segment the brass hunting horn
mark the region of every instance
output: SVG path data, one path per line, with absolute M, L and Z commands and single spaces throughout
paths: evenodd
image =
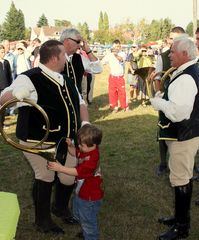
M 152 90 L 150 90 L 156 93 L 158 91 L 164 92 L 165 88 L 165 82 L 168 78 L 168 77 L 170 78 L 173 71 L 177 69 L 174 67 L 169 68 L 167 71 L 162 71 L 158 72 L 152 76 L 151 77 L 151 86 Z M 160 80 L 160 84 L 157 84 L 156 77 L 158 76 L 162 76 Z M 163 77 L 162 75 L 163 73 Z
M 42 107 L 41 107 L 33 101 L 28 99 L 23 99 L 23 101 L 19 101 L 17 98 L 13 98 L 5 103 L 0 107 L 0 115 L 2 120 L 3 118 L 4 120 L 5 111 L 8 107 L 13 105 L 17 103 L 17 102 L 21 102 L 26 103 L 34 107 L 41 113 L 44 118 L 46 125 L 46 131 L 42 139 L 38 142 L 33 145 L 25 145 L 18 143 L 9 137 L 4 130 L 3 126 L 3 122 L 1 119 L 0 123 L 0 132 L 4 140 L 9 144 L 15 148 L 29 153 L 37 154 L 43 157 L 49 159 L 47 160 L 53 161 L 55 160 L 54 155 L 55 144 L 51 144 L 47 147 L 42 147 L 42 145 L 48 137 L 50 129 L 50 124 L 49 119 L 46 113 Z

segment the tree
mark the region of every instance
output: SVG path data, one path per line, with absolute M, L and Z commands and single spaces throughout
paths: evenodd
M 89 28 L 87 23 L 85 21 L 84 24 L 82 26 L 81 34 L 83 38 L 83 39 L 88 40 L 90 40 L 89 33 Z
M 93 40 L 94 42 L 98 42 L 102 44 L 104 44 L 108 42 L 109 42 L 109 32 L 107 36 L 107 31 L 103 30 L 98 30 L 94 32 Z
M 103 24 L 103 29 L 106 31 L 110 30 L 109 29 L 109 19 L 107 14 L 105 11 L 104 15 Z
M 25 39 L 30 39 L 31 35 L 31 28 L 29 27 L 30 28 L 26 28 L 25 31 Z
M 98 23 L 98 30 L 104 30 L 104 19 L 102 11 L 100 11 L 100 15 Z
M 103 14 L 102 10 L 100 13 L 98 24 L 98 30 L 104 30 L 108 31 L 109 29 L 109 20 L 108 16 L 106 12 Z
M 103 44 L 108 42 L 110 41 L 109 36 L 110 36 L 109 31 L 109 21 L 108 16 L 106 12 L 103 14 L 102 10 L 100 13 L 98 24 L 98 30 L 94 32 L 93 40 L 97 42 L 99 42 Z
M 7 39 L 11 41 L 15 40 L 19 40 L 24 39 L 25 35 L 25 25 L 23 12 L 21 10 L 17 10 L 13 2 L 12 2 L 9 10 L 6 16 L 5 22 L 2 25 L 2 30 L 0 36 L 1 40 Z
M 186 33 L 190 36 L 193 37 L 193 22 L 191 22 L 187 25 L 186 29 Z M 197 20 L 197 28 L 199 25 L 199 20 Z
M 173 26 L 174 26 L 169 18 L 165 18 L 167 19 L 153 20 L 152 20 L 150 24 L 146 24 L 146 21 L 145 23 L 143 19 L 141 23 L 140 21 L 140 29 L 141 39 L 143 43 L 146 43 L 150 41 L 156 41 L 161 39 L 165 39 L 168 37 L 169 33 Z
M 41 17 L 40 17 L 38 22 L 37 23 L 37 27 L 48 26 L 48 21 L 44 14 L 43 13 Z
M 90 40 L 88 24 L 85 22 L 83 23 L 85 24 L 78 23 L 77 28 L 81 34 L 81 35 L 83 38 L 84 39 L 88 41 Z
M 61 20 L 55 19 L 54 21 L 54 25 L 57 27 L 72 27 L 72 25 L 70 21 L 66 20 Z

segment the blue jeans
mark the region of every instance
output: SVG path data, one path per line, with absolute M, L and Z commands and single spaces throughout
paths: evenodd
M 101 206 L 103 200 L 93 201 L 84 200 L 80 198 L 75 194 L 73 201 L 73 213 L 75 218 L 77 218 L 80 223 L 81 226 L 83 231 L 83 235 L 85 240 L 98 240 L 99 238 L 99 231 L 97 221 L 97 216 Z

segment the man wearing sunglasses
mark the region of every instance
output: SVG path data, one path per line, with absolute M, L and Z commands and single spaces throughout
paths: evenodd
M 70 80 L 74 82 L 80 93 L 81 93 L 81 86 L 83 75 L 85 71 L 91 73 L 101 73 L 102 69 L 100 62 L 94 55 L 88 45 L 87 42 L 83 41 L 81 36 L 79 32 L 75 29 L 71 28 L 72 29 L 65 29 L 62 33 L 60 39 L 64 46 L 65 50 L 66 62 L 64 70 L 62 73 L 68 76 Z M 56 188 L 55 199 L 53 205 L 52 211 L 56 216 L 61 218 L 65 223 L 70 224 L 78 224 L 77 220 L 73 216 L 70 210 L 69 205 L 70 198 L 73 191 L 74 185 L 74 178 L 72 182 L 69 178 L 68 185 L 61 183 L 57 177 L 55 184 L 56 184 Z M 81 55 L 76 53 L 80 47 L 87 53 L 88 59 Z M 70 160 L 67 156 L 66 164 L 75 164 L 72 162 Z M 76 159 L 71 159 L 74 160 Z
M 94 55 L 87 42 L 83 40 L 79 31 L 75 29 L 71 28 L 67 29 L 65 29 L 62 33 L 60 37 L 60 40 L 64 45 L 66 53 L 66 59 L 67 59 L 65 67 L 64 73 L 74 81 L 80 93 L 82 93 L 82 87 L 81 89 L 82 80 L 84 72 L 92 73 L 96 74 L 102 72 L 102 67 L 100 62 L 96 56 Z M 76 53 L 77 51 L 80 47 L 85 51 L 88 56 L 88 58 Z

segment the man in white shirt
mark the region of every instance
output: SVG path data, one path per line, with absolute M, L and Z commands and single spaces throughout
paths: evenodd
M 185 34 L 185 32 L 183 28 L 179 26 L 175 26 L 177 27 L 172 28 L 169 35 L 168 40 L 169 49 L 158 56 L 156 63 L 155 69 L 155 73 L 159 73 L 163 71 L 165 72 L 169 69 L 171 68 L 170 59 L 169 60 L 170 49 L 172 45 L 173 41 L 176 37 L 178 37 L 183 34 Z M 160 163 L 157 168 L 156 170 L 156 174 L 159 176 L 160 176 L 168 172 L 167 163 L 167 145 L 166 145 L 164 140 L 159 140 L 159 145 L 160 159 Z M 155 79 L 157 88 L 160 88 L 161 82 L 160 83 L 161 77 L 163 75 L 157 75 L 157 77 Z M 167 81 L 170 78 L 166 79 L 164 86 L 165 85 Z
M 119 108 L 118 103 L 118 99 L 120 102 L 120 107 L 123 111 L 127 111 L 129 110 L 128 105 L 125 86 L 124 71 L 125 62 L 126 58 L 126 54 L 125 53 L 121 51 L 121 44 L 119 40 L 115 40 L 114 42 L 113 40 L 112 50 L 109 54 L 108 52 L 101 61 L 102 64 L 109 64 L 110 68 L 110 72 L 108 85 L 109 103 L 111 109 L 113 109 L 113 112 L 117 112 Z
M 67 137 L 75 140 L 77 131 L 85 121 L 88 123 L 88 113 L 86 105 L 73 82 L 67 77 L 60 74 L 64 68 L 66 59 L 65 54 L 65 49 L 62 43 L 56 40 L 50 40 L 42 44 L 40 51 L 40 60 L 39 67 L 31 69 L 18 76 L 14 82 L 7 88 L 3 91 L 0 100 L 1 105 L 15 97 L 19 100 L 23 100 L 25 98 L 29 98 L 34 101 L 44 109 L 48 116 L 50 124 L 50 129 L 48 137 L 44 144 L 58 144 L 61 137 Z M 67 205 L 68 198 L 67 191 L 69 186 L 74 184 L 74 179 L 66 175 L 57 173 L 50 171 L 46 168 L 47 164 L 48 158 L 35 154 L 24 152 L 25 156 L 29 162 L 34 172 L 35 178 L 33 186 L 33 197 L 35 208 L 35 225 L 37 230 L 44 233 L 64 234 L 64 230 L 55 224 L 51 216 L 51 199 L 52 187 L 55 179 L 59 179 L 60 185 L 55 185 L 55 194 L 56 198 L 54 204 L 54 208 L 58 207 L 61 209 L 56 209 L 56 214 L 70 221 L 74 222 Z M 21 106 L 18 109 L 18 115 L 16 133 L 17 137 L 23 142 L 23 145 L 38 142 L 42 139 L 45 133 L 46 125 L 45 121 L 41 117 L 39 112 L 33 107 L 25 105 L 20 103 Z M 65 165 L 70 166 L 76 166 L 76 159 L 68 154 Z
M 159 118 L 159 139 L 165 140 L 168 147 L 169 155 L 170 182 L 172 187 L 175 189 L 175 209 L 174 217 L 160 219 L 160 222 L 166 225 L 173 225 L 170 229 L 159 236 L 159 240 L 172 240 L 189 236 L 190 220 L 190 208 L 192 192 L 192 181 L 195 156 L 199 146 L 199 75 L 199 70 L 198 65 L 196 62 L 196 48 L 194 42 L 182 35 L 181 37 L 175 38 L 169 55 L 171 66 L 176 68 L 176 70 L 173 74 L 162 98 L 162 94 L 151 99 L 151 102 L 154 109 L 160 111 Z

